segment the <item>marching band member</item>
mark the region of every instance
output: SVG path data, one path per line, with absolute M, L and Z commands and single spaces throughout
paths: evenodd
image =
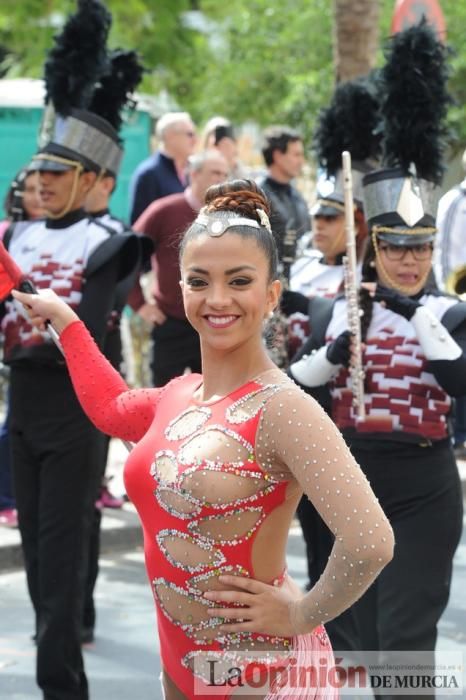
M 312 234 L 309 246 L 305 248 L 291 268 L 290 292 L 284 291 L 282 309 L 289 318 L 289 352 L 291 357 L 297 352 L 309 335 L 308 300 L 316 296 L 335 297 L 343 288 L 343 259 L 346 244 L 345 237 L 344 198 L 341 158 L 342 151 L 350 149 L 353 159 L 352 175 L 354 199 L 354 220 L 358 261 L 362 259 L 367 237 L 367 227 L 364 217 L 362 193 L 362 176 L 375 166 L 380 147 L 380 136 L 370 136 L 376 124 L 378 105 L 370 79 L 358 79 L 338 86 L 328 107 L 321 111 L 314 137 L 317 158 L 322 174 L 317 183 L 317 201 L 311 210 L 312 220 Z
M 454 554 L 460 538 L 462 525 L 462 492 L 451 442 L 450 421 L 452 398 L 466 393 L 466 304 L 429 288 L 435 230 L 435 209 L 432 203 L 433 183 L 438 184 L 442 173 L 439 144 L 446 107 L 444 49 L 427 26 L 422 24 L 392 38 L 392 49 L 382 75 L 386 91 L 384 131 L 386 168 L 367 174 L 363 180 L 365 209 L 371 235 L 362 270 L 362 348 L 353 348 L 348 330 L 346 299 L 315 300 L 320 308 L 301 358 L 290 366 L 291 375 L 310 391 L 327 391 L 331 398 L 331 415 L 361 465 L 395 530 L 395 557 L 377 581 L 354 607 L 327 626 L 335 649 L 398 651 L 411 650 L 434 652 L 438 622 L 448 600 Z M 406 63 L 412 64 L 430 79 L 423 84 L 427 99 L 420 101 L 433 109 L 428 115 L 410 101 L 403 90 L 398 93 L 398 104 L 393 99 L 399 86 L 392 74 L 406 75 Z M 365 419 L 358 421 L 348 369 L 353 352 L 361 352 L 365 373 Z M 329 552 L 327 534 L 316 535 L 315 568 L 321 571 Z M 408 117 L 416 126 L 416 133 L 405 131 Z

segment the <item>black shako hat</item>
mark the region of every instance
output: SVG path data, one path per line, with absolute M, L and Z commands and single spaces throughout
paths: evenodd
M 435 235 L 436 189 L 443 177 L 443 157 L 447 133 L 445 121 L 448 106 L 451 100 L 446 87 L 448 75 L 447 55 L 449 51 L 437 38 L 432 28 L 423 19 L 420 23 L 390 37 L 385 50 L 386 62 L 379 74 L 380 124 L 378 129 L 382 135 L 383 168 L 367 174 L 363 180 L 363 193 L 366 218 L 374 236 L 391 244 L 400 246 L 415 245 L 433 241 Z
M 54 125 L 54 131 L 51 141 L 34 156 L 30 166 L 30 170 L 66 171 L 80 164 L 84 170 L 89 170 L 97 173 L 108 171 L 114 175 L 118 172 L 123 154 L 123 150 L 117 133 L 107 121 L 93 113 L 85 110 L 73 109 L 68 117 L 57 116 Z

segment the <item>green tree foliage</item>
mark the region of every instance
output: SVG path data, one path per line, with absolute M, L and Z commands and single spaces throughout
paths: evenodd
M 332 35 L 332 3 L 328 0 L 233 0 L 222 4 L 216 0 L 106 0 L 113 17 L 110 45 L 138 49 L 148 69 L 142 89 L 156 94 L 163 90 L 169 93 L 180 108 L 189 110 L 200 124 L 213 114 L 221 113 L 239 123 L 252 119 L 260 125 L 284 122 L 300 128 L 307 138 L 312 133 L 318 109 L 327 102 L 333 90 Z M 8 70 L 8 75 L 40 77 L 45 54 L 54 33 L 61 25 L 65 16 L 74 10 L 75 2 L 70 0 L 3 0 L 0 6 L 0 48 L 9 52 L 0 67 Z M 456 0 L 442 0 L 441 4 L 446 18 L 449 42 L 456 51 L 452 64 L 451 88 L 457 103 L 450 111 L 450 120 L 455 132 L 455 141 L 460 144 L 466 143 L 466 51 L 463 45 L 462 29 L 466 26 L 466 5 Z M 381 0 L 381 37 L 388 35 L 395 0 Z
M 452 131 L 452 149 L 458 151 L 464 149 L 466 145 L 466 49 L 464 41 L 464 29 L 466 25 L 466 4 L 455 0 L 442 0 L 441 5 L 446 18 L 447 28 L 447 43 L 452 47 L 454 54 L 451 61 L 452 73 L 450 81 L 450 90 L 455 102 L 454 106 L 449 110 L 449 120 Z

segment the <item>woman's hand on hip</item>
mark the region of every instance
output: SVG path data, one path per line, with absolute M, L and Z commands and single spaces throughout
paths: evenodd
M 208 614 L 212 617 L 219 617 L 224 619 L 223 623 L 219 626 L 219 630 L 226 633 L 250 632 L 283 637 L 293 637 L 296 633 L 290 621 L 290 605 L 304 595 L 295 582 L 287 575 L 281 586 L 270 585 L 250 578 L 226 575 L 221 575 L 218 580 L 222 585 L 235 587 L 240 590 L 209 591 L 204 594 L 204 598 L 217 604 L 215 608 L 208 608 Z M 222 603 L 227 603 L 235 607 L 222 607 Z

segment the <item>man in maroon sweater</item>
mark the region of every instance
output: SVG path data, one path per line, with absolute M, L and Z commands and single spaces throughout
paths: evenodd
M 178 259 L 179 243 L 184 232 L 194 220 L 203 204 L 206 191 L 210 186 L 228 180 L 228 165 L 224 157 L 216 150 L 198 153 L 190 159 L 189 168 L 190 185 L 184 192 L 171 195 L 155 201 L 142 213 L 133 226 L 134 230 L 151 238 L 154 243 L 154 251 L 151 261 L 154 278 L 153 299 L 146 303 L 139 284 L 132 292 L 129 303 L 147 322 L 153 324 L 153 348 L 152 369 L 154 386 L 162 386 L 174 377 L 181 375 L 187 368 L 194 372 L 201 372 L 200 351 L 198 334 L 187 321 L 184 311 L 179 281 L 181 276 Z

